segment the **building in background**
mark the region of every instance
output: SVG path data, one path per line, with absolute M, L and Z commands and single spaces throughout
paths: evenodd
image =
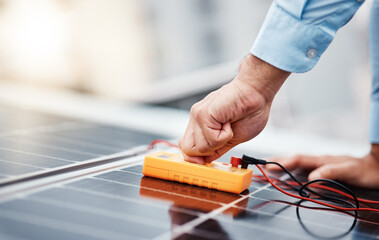
M 190 97 L 204 87 L 205 91 L 199 91 L 199 97 L 221 84 L 230 80 L 238 66 L 238 60 L 247 55 L 271 2 L 259 0 L 187 0 L 183 1 L 165 0 L 32 0 L 1 0 L 0 5 L 0 80 L 70 89 L 124 100 L 148 98 L 154 92 L 158 97 L 177 91 L 182 95 L 185 107 L 190 106 L 195 99 Z M 349 24 L 337 33 L 337 37 L 314 70 L 309 73 L 291 76 L 276 99 L 271 118 L 271 124 L 285 128 L 308 132 L 316 132 L 343 138 L 365 140 L 365 135 L 369 98 L 370 75 L 368 66 L 367 45 L 367 23 L 370 1 L 368 1 Z M 190 75 L 198 71 L 204 71 L 201 80 L 196 81 L 199 75 Z M 207 77 L 206 69 L 219 66 L 213 69 L 212 77 Z M 177 96 L 173 95 L 172 99 L 165 99 L 166 103 L 177 102 Z M 217 82 L 209 88 L 207 80 Z M 226 62 L 231 62 L 230 68 L 224 68 Z M 190 87 L 196 83 L 196 88 Z
M 113 0 L 109 1 L 91 0 L 80 0 L 76 1 L 66 0 L 3 0 L 0 9 L 1 59 L 0 72 L 2 79 L 38 83 L 67 87 L 114 97 L 128 99 L 136 90 L 145 88 L 151 82 L 238 58 L 246 55 L 263 19 L 265 11 L 269 4 L 258 1 L 241 1 L 238 5 L 230 1 L 201 0 L 191 1 L 177 1 L 169 0 L 161 1 Z

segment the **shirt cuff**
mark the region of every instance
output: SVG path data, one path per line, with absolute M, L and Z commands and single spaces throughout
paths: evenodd
M 254 44 L 251 50 L 252 54 L 266 62 L 280 69 L 290 72 L 300 73 L 309 71 L 314 67 L 322 54 L 333 40 L 333 36 L 323 30 L 317 26 L 305 23 L 286 12 L 282 9 L 274 2 L 271 6 Z
M 369 134 L 369 139 L 371 143 L 379 144 L 379 100 L 375 100 L 377 101 L 372 101 L 370 109 L 370 115 Z

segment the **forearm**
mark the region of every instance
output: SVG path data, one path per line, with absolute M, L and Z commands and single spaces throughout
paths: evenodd
M 258 58 L 251 54 L 250 54 L 241 61 L 238 75 L 235 81 L 241 81 L 253 88 L 258 92 L 262 94 L 267 102 L 271 102 L 278 91 L 290 74 L 290 72 L 285 71 L 275 67 L 268 63 Z

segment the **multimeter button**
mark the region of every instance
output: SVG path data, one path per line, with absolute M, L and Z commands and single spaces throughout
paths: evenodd
M 242 162 L 241 158 L 235 157 L 231 157 L 230 162 L 233 167 L 239 167 L 237 166 L 242 164 Z

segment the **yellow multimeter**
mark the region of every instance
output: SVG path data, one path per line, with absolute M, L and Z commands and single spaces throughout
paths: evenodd
M 182 155 L 160 151 L 146 156 L 143 167 L 143 175 L 168 180 L 215 189 L 233 193 L 240 193 L 245 190 L 250 186 L 252 178 L 252 169 L 243 169 L 238 167 L 234 167 L 230 164 L 215 161 L 211 163 L 203 165 L 184 161 Z

